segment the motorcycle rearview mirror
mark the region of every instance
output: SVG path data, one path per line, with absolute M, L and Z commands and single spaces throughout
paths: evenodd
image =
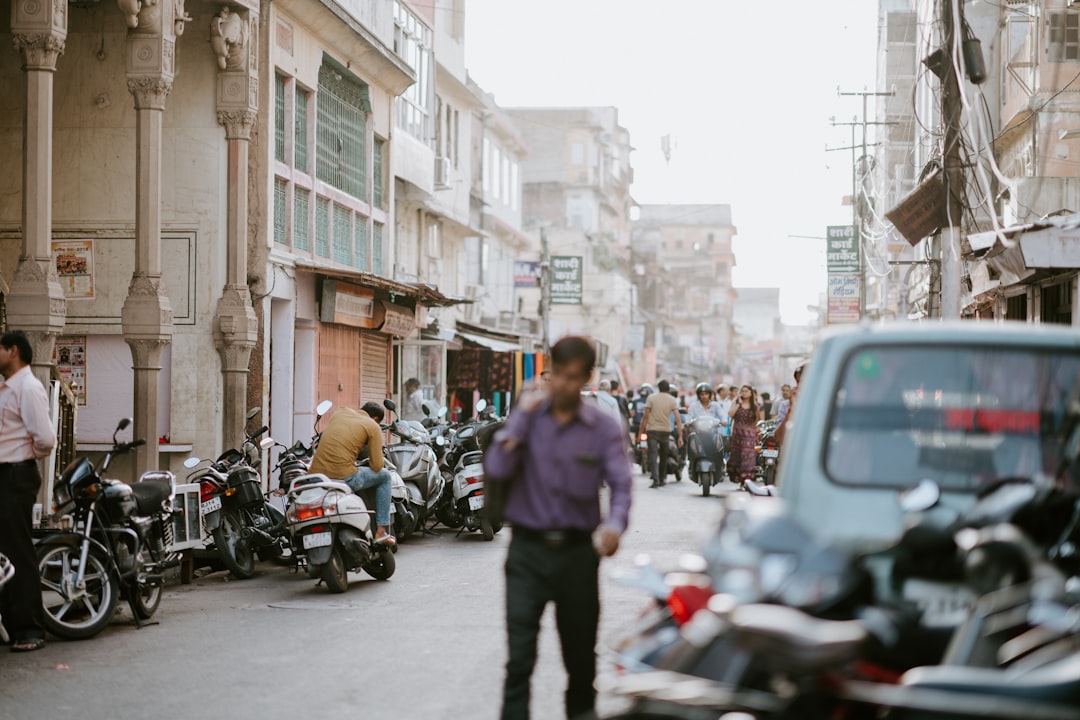
M 446 445 L 446 439 L 443 435 L 438 435 L 435 440 L 436 445 L 441 447 Z
M 383 400 L 383 405 L 388 411 L 395 412 L 397 407 L 395 402 L 391 399 L 388 398 Z
M 431 411 L 428 405 L 425 403 L 426 404 L 422 404 L 421 408 L 423 413 L 425 417 L 429 417 L 431 415 Z
M 907 513 L 923 512 L 936 506 L 940 500 L 941 490 L 937 483 L 931 479 L 924 479 L 912 487 L 901 492 L 899 496 L 899 502 L 902 510 Z
M 270 437 L 266 437 L 261 440 L 259 444 L 260 448 L 264 450 L 268 449 L 276 444 L 276 441 Z
M 249 421 L 259 414 L 261 408 L 255 407 L 248 410 L 245 417 Z
M 477 402 L 476 407 L 476 412 L 479 413 L 483 412 L 488 406 L 486 399 L 482 399 Z
M 329 400 L 323 400 L 317 405 L 316 409 L 316 413 L 318 417 L 325 415 L 331 408 L 333 406 L 333 402 Z
M 132 418 L 125 417 L 120 420 L 116 428 L 116 433 L 123 430 L 130 426 L 132 422 Z
M 444 418 L 447 416 L 448 410 L 447 406 L 441 406 L 437 412 L 437 418 Z
M 184 460 L 183 464 L 185 468 L 190 469 L 194 468 L 202 462 L 202 460 L 196 456 L 192 456 Z

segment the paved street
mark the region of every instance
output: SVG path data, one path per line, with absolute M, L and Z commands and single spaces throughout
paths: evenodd
M 457 537 L 442 529 L 435 536 L 409 540 L 400 547 L 396 576 L 384 584 L 356 574 L 347 593 L 333 596 L 304 575 L 290 575 L 286 569 L 263 563 L 256 579 L 236 582 L 220 571 L 198 579 L 190 586 L 170 586 L 155 619 L 161 623 L 136 630 L 126 608 L 102 635 L 86 642 L 51 641 L 45 650 L 23 656 L 0 651 L 0 716 L 6 720 L 79 718 L 234 717 L 294 718 L 320 711 L 334 717 L 393 718 L 496 718 L 504 663 L 502 564 L 509 535 L 505 530 L 488 544 L 476 533 Z M 716 521 L 721 500 L 701 497 L 698 488 L 687 480 L 653 491 L 644 476 L 636 475 L 632 526 L 618 555 L 602 565 L 603 609 L 601 643 L 614 639 L 647 603 L 641 592 L 619 586 L 609 578 L 616 569 L 630 567 L 636 554 L 647 553 L 661 564 L 674 563 L 682 552 L 699 549 Z M 550 611 L 541 642 L 541 656 L 533 687 L 533 718 L 562 718 L 563 671 Z M 612 700 L 602 699 L 601 710 L 612 710 Z

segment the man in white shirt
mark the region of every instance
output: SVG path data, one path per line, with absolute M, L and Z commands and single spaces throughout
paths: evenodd
M 602 380 L 599 385 L 599 390 L 596 394 L 597 405 L 619 423 L 620 427 L 626 428 L 626 419 L 623 414 L 617 399 L 611 393 L 611 382 L 608 380 Z
M 400 417 L 406 421 L 421 421 L 426 417 L 423 411 L 424 396 L 417 378 L 409 378 L 405 384 L 405 402 Z
M 15 576 L 0 594 L 0 614 L 12 640 L 12 651 L 21 652 L 36 650 L 44 646 L 44 629 L 42 623 L 42 600 L 36 556 L 32 540 L 32 510 L 42 483 L 37 460 L 49 455 L 56 443 L 55 431 L 50 417 L 48 396 L 42 384 L 30 369 L 34 351 L 27 337 L 22 331 L 10 331 L 0 337 L 0 373 L 5 379 L 0 385 L 0 552 L 7 556 L 15 568 Z

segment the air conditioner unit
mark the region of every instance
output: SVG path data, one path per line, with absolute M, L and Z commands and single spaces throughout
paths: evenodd
M 449 186 L 449 173 L 450 163 L 449 158 L 440 156 L 435 158 L 434 173 L 434 185 L 439 188 L 444 188 Z

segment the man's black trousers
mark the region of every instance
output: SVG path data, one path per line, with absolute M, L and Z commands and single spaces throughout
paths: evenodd
M 0 613 L 4 625 L 14 642 L 24 642 L 43 638 L 42 615 L 42 596 L 35 550 L 32 541 L 32 510 L 42 481 L 36 463 L 0 464 L 0 552 L 7 556 L 14 566 L 15 576 L 0 592 Z
M 650 431 L 647 434 L 648 461 L 652 479 L 654 484 L 665 482 L 668 472 L 669 440 L 672 432 L 664 431 Z
M 534 539 L 515 534 L 511 541 L 505 566 L 508 649 L 502 720 L 525 720 L 529 717 L 530 681 L 537 657 L 537 640 L 541 617 L 548 602 L 555 602 L 557 628 L 568 678 L 565 702 L 567 718 L 572 718 L 593 710 L 596 696 L 594 685 L 596 670 L 595 650 L 599 613 L 598 556 L 586 533 L 580 541 L 561 547 L 552 547 Z

